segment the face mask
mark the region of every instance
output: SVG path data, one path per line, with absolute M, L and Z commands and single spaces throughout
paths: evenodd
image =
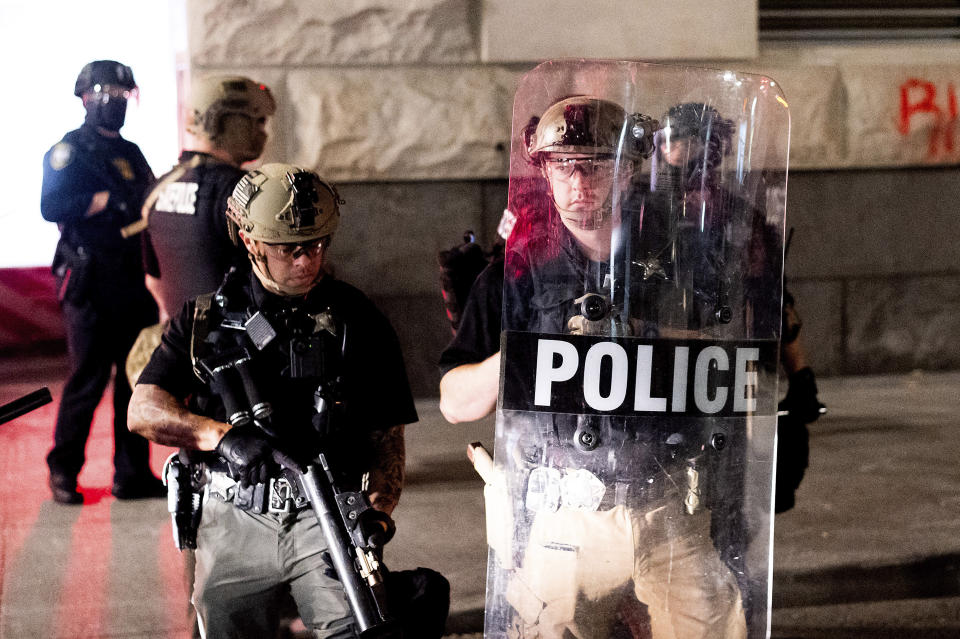
M 122 99 L 111 99 L 105 103 L 94 99 L 87 101 L 85 106 L 87 113 L 86 123 L 112 131 L 118 131 L 124 125 L 127 107 L 127 101 Z

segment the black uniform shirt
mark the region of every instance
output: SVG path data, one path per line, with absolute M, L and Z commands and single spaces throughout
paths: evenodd
M 93 268 L 91 279 L 99 288 L 121 294 L 130 288 L 143 288 L 143 273 L 138 239 L 121 237 L 120 229 L 140 218 L 140 208 L 146 193 L 154 181 L 154 175 L 137 145 L 120 137 L 113 138 L 100 135 L 93 126 L 85 124 L 80 128 L 68 133 L 45 154 L 41 202 L 41 212 L 43 219 L 60 224 L 63 239 L 75 249 L 81 247 L 92 256 Z M 102 191 L 110 191 L 106 209 L 90 216 L 86 216 L 94 194 Z
M 149 226 L 143 241 L 143 259 L 146 273 L 158 279 L 161 298 L 171 315 L 188 300 L 216 289 L 231 266 L 247 267 L 246 249 L 234 244 L 227 232 L 227 199 L 245 171 L 204 153 L 184 150 L 178 167 L 161 177 L 148 201 L 152 200 L 148 220 Z M 180 175 L 175 179 L 170 179 L 175 171 Z
M 643 278 L 642 270 L 633 261 L 643 252 L 640 225 L 644 218 L 642 193 L 631 193 L 622 208 L 622 227 L 630 232 L 620 234 L 609 260 L 593 261 L 584 254 L 574 237 L 564 225 L 555 209 L 539 226 L 534 226 L 526 236 L 516 238 L 507 249 L 504 291 L 504 329 L 511 330 L 558 334 L 569 333 L 568 320 L 583 313 L 576 301 L 588 293 L 603 295 L 612 303 L 621 319 L 641 320 L 645 325 L 654 318 L 656 280 Z
M 440 356 L 440 367 L 443 374 L 460 365 L 480 362 L 497 352 L 500 346 L 501 321 L 503 298 L 504 261 L 500 259 L 491 263 L 478 275 L 471 288 L 461 317 L 461 321 L 455 336 Z
M 320 376 L 291 377 L 289 367 L 289 334 L 277 317 L 295 307 L 314 315 L 329 308 L 338 325 L 336 337 L 325 334 L 324 352 L 343 349 L 340 392 L 345 408 L 333 445 L 340 453 L 334 456 L 351 468 L 366 466 L 362 434 L 418 421 L 397 337 L 388 321 L 360 290 L 326 275 L 304 298 L 292 300 L 268 293 L 250 271 L 228 276 L 228 282 L 239 284 L 230 294 L 234 298 L 228 306 L 261 310 L 277 330 L 278 336 L 260 352 L 253 349 L 253 371 L 263 396 L 273 405 L 273 422 L 282 433 L 289 449 L 312 454 L 318 440 L 310 421 L 315 412 L 314 392 L 323 380 Z M 186 304 L 178 316 L 174 317 L 138 382 L 158 385 L 179 399 L 190 398 L 191 411 L 221 420 L 226 419 L 223 404 L 193 373 L 190 358 L 190 336 L 194 328 L 195 300 Z

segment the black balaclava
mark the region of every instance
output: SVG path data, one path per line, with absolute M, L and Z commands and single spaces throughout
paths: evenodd
M 79 97 L 87 96 L 83 103 L 87 114 L 85 120 L 88 124 L 112 131 L 119 131 L 125 121 L 127 102 L 125 98 L 112 96 L 105 92 L 97 91 L 98 87 L 105 86 L 117 87 L 131 91 L 137 88 L 131 68 L 113 60 L 96 60 L 85 65 L 78 76 L 75 86 L 74 94 Z
M 123 98 L 115 98 L 106 94 L 93 94 L 85 102 L 86 115 L 85 123 L 116 132 L 124 126 L 127 106 L 127 100 Z

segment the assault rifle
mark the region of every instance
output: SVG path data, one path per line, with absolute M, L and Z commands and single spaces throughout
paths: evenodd
M 361 639 L 402 637 L 398 623 L 388 610 L 383 567 L 380 561 L 380 548 L 372 544 L 362 526 L 366 511 L 372 508 L 363 492 L 342 490 L 337 485 L 326 453 L 322 452 L 304 467 L 282 452 L 282 443 L 271 422 L 272 408 L 260 395 L 253 377 L 250 355 L 242 348 L 227 356 L 200 362 L 212 387 L 224 402 L 228 421 L 233 426 L 254 424 L 263 430 L 275 445 L 274 461 L 295 475 L 300 494 L 306 496 L 326 538 L 329 556 L 346 595 Z M 321 386 L 317 391 L 315 424 L 326 424 L 332 417 L 330 409 L 332 400 Z M 274 496 L 271 489 L 269 496 L 260 495 L 260 503 L 272 507 Z

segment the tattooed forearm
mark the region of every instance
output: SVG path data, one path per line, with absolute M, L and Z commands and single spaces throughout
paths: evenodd
M 399 499 L 404 480 L 405 456 L 404 425 L 399 425 L 384 431 L 376 431 L 370 434 L 370 441 L 373 448 L 374 464 L 369 473 L 369 498 L 373 507 L 388 514 L 392 513 Z
M 192 413 L 186 409 L 178 399 L 160 387 L 148 384 L 135 385 L 128 410 L 128 426 L 130 430 L 150 440 L 163 445 L 212 451 L 229 428 L 227 424 Z

